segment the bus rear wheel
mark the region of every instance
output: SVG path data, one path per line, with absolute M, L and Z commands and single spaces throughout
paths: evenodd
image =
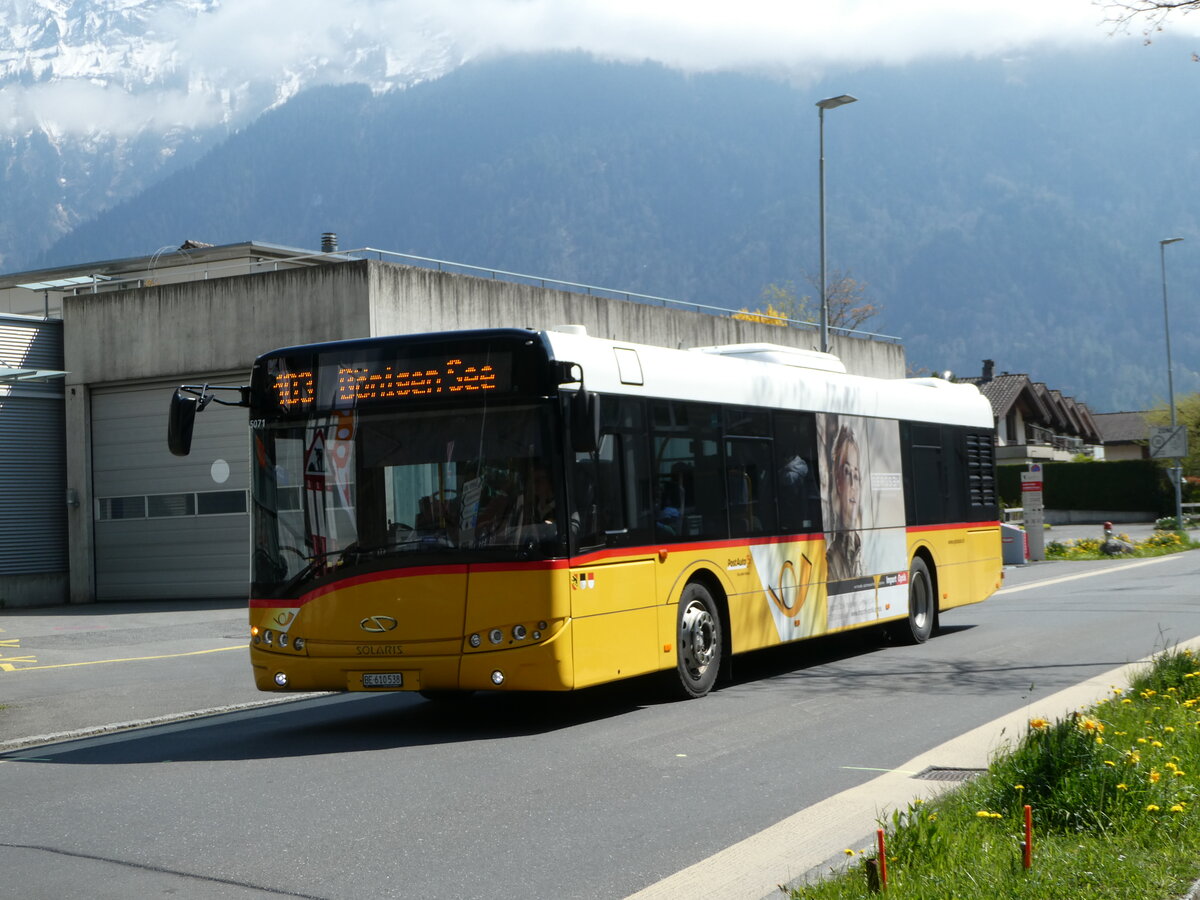
M 712 689 L 720 670 L 724 651 L 724 635 L 717 605 L 708 589 L 700 583 L 692 582 L 685 587 L 678 606 L 677 625 L 677 672 L 680 695 L 685 699 L 702 697 Z
M 898 643 L 917 644 L 924 643 L 932 635 L 937 616 L 937 603 L 928 567 L 922 558 L 913 558 L 909 574 L 908 617 L 889 626 L 889 635 Z

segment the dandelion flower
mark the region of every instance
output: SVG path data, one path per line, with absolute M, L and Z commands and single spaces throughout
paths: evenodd
M 1154 804 L 1150 804 L 1146 806 L 1146 811 L 1151 812 L 1155 812 L 1160 810 L 1159 806 Z
M 1029 724 L 1030 728 L 1040 730 L 1048 728 L 1051 723 L 1047 720 L 1040 717 L 1037 717 L 1030 719 Z
M 1156 748 L 1161 748 L 1164 746 L 1162 742 L 1155 740 L 1150 745 Z
M 1104 765 L 1111 767 L 1115 767 L 1116 763 L 1114 761 L 1110 760 L 1105 760 Z
M 1166 734 L 1173 733 L 1176 729 L 1172 726 L 1165 726 L 1163 730 Z
M 1161 774 L 1158 770 L 1152 769 L 1148 776 L 1151 783 L 1156 783 L 1160 780 Z
M 1184 807 L 1179 804 L 1174 804 L 1170 809 L 1171 812 L 1176 813 L 1181 813 L 1184 811 Z
M 1128 790 L 1128 785 L 1124 783 L 1120 783 L 1116 785 L 1116 789 L 1120 791 L 1124 791 Z
M 847 848 L 843 851 L 845 855 L 849 856 L 853 856 L 855 853 L 854 849 Z

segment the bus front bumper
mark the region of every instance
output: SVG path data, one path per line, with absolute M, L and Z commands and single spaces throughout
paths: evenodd
M 574 689 L 570 652 L 571 630 L 569 622 L 552 637 L 540 643 L 494 651 L 474 650 L 466 653 L 434 656 L 355 657 L 343 656 L 305 656 L 250 646 L 250 658 L 256 684 L 259 690 L 271 692 L 358 691 L 465 691 L 482 690 L 561 691 Z

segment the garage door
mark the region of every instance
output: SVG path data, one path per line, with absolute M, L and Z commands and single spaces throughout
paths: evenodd
M 175 382 L 96 390 L 92 394 L 92 443 L 96 588 L 97 600 L 160 600 L 246 597 L 249 577 L 248 478 L 248 417 L 245 408 L 211 405 L 197 417 L 192 455 L 182 458 L 171 455 L 166 446 L 167 409 Z

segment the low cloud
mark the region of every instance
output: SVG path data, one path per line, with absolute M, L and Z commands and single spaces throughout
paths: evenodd
M 0 126 L 11 132 L 39 126 L 58 132 L 135 131 L 145 127 L 199 127 L 223 121 L 237 124 L 311 84 L 361 82 L 379 90 L 439 76 L 465 61 L 513 53 L 577 49 L 615 60 L 653 60 L 689 71 L 740 70 L 774 71 L 809 80 L 830 67 L 903 64 L 923 58 L 1004 55 L 1034 44 L 1080 45 L 1112 39 L 1102 6 L 1090 0 L 1032 3 L 1019 0 L 842 0 L 810 5 L 788 0 L 691 0 L 342 0 L 240 0 L 228 3 L 172 5 L 167 0 L 156 10 L 147 2 L 147 43 L 105 40 L 103 35 L 86 35 L 69 51 L 93 71 L 31 85 L 12 81 L 0 88 Z M 34 63 L 43 70 L 57 61 L 42 55 Z M 58 57 L 59 75 L 73 67 Z

